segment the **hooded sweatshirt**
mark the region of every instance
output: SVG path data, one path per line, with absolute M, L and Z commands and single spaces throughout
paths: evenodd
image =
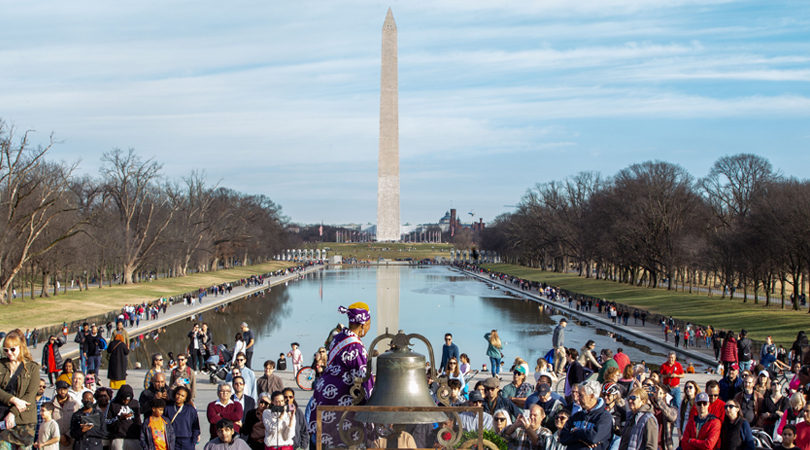
M 108 409 L 107 416 L 108 429 L 111 439 L 139 439 L 142 425 L 139 405 L 138 401 L 134 399 L 134 395 L 132 387 L 125 384 L 118 390 L 117 394 L 110 404 Z M 125 420 L 124 415 L 131 412 L 133 416 Z M 128 397 L 131 399 L 125 406 L 124 399 Z
M 589 445 L 595 445 L 592 450 L 607 450 L 611 442 L 613 421 L 610 412 L 605 409 L 604 401 L 600 398 L 595 406 L 590 411 L 582 410 L 576 413 L 567 421 L 565 426 L 560 433 L 560 443 L 567 446 L 567 450 L 590 450 Z

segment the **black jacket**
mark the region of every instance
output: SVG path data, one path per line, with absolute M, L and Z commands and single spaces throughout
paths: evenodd
M 145 421 L 147 417 L 151 415 L 151 405 L 155 398 L 155 396 L 158 392 L 152 383 L 149 388 L 143 391 L 140 396 L 138 401 L 141 409 L 141 413 L 143 416 L 143 420 Z M 166 390 L 165 386 L 163 390 Z
M 132 439 L 138 439 L 140 435 L 142 422 L 139 402 L 134 399 L 132 387 L 128 385 L 123 385 L 119 390 L 116 396 L 112 401 L 107 412 L 108 429 L 110 434 L 111 439 L 121 438 Z M 132 412 L 133 416 L 127 419 L 120 415 L 121 409 L 129 408 Z M 125 406 L 123 403 L 124 397 L 130 397 L 129 401 Z
M 51 345 L 50 342 L 46 343 L 42 351 L 42 367 L 46 368 L 46 372 L 57 372 L 61 371 L 63 364 L 63 360 L 61 356 L 59 348 L 66 343 L 64 336 L 60 335 L 57 339 L 54 345 Z M 54 357 L 55 362 L 57 367 L 53 368 L 48 368 L 48 362 L 49 360 L 48 353 L 51 348 L 53 349 Z
M 74 439 L 73 450 L 102 450 L 102 439 L 106 437 L 105 428 L 103 425 L 100 430 L 95 426 L 85 433 L 81 433 L 81 416 L 98 416 L 101 423 L 104 422 L 102 418 L 103 413 L 94 406 L 91 412 L 87 414 L 80 410 L 75 412 L 71 418 L 70 429 L 70 436 Z
M 109 362 L 108 369 L 108 379 L 120 381 L 121 380 L 126 380 L 127 375 L 127 371 L 129 348 L 125 343 L 114 339 L 109 345 L 107 349 Z

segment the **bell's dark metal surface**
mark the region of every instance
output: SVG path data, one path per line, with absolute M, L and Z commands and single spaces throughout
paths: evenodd
M 430 392 L 426 377 L 426 361 L 425 356 L 412 351 L 409 347 L 411 338 L 421 339 L 426 344 L 430 354 L 431 362 L 430 369 L 432 377 L 436 380 L 436 375 L 432 347 L 427 339 L 417 334 L 406 335 L 400 330 L 396 336 L 386 333 L 377 337 L 370 346 L 372 353 L 378 341 L 391 338 L 391 350 L 378 355 L 376 364 L 377 370 L 374 388 L 371 396 L 366 405 L 371 406 L 426 407 L 436 407 Z M 380 424 L 413 424 L 443 422 L 447 420 L 447 414 L 440 412 L 389 412 L 363 411 L 356 414 L 355 419 L 360 422 Z M 371 375 L 371 358 L 369 358 L 367 374 Z

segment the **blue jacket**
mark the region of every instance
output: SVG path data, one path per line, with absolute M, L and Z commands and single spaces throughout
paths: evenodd
M 163 416 L 166 421 L 171 423 L 175 436 L 182 438 L 192 438 L 195 443 L 201 432 L 197 408 L 189 404 L 185 404 L 178 415 L 176 405 L 168 405 L 164 410 Z
M 460 355 L 459 350 L 456 344 L 452 344 L 448 345 L 443 345 L 442 358 L 439 370 L 444 370 L 450 358 L 455 357 L 460 365 L 459 359 Z
M 560 432 L 560 443 L 567 446 L 567 450 L 589 450 L 589 445 L 595 445 L 594 450 L 607 450 L 611 444 L 613 419 L 610 412 L 605 409 L 603 400 L 600 397 L 596 406 L 589 411 L 582 410 L 574 414 L 566 423 L 564 427 Z
M 737 393 L 741 392 L 743 390 L 742 381 L 739 375 L 734 382 L 730 381 L 726 375 L 719 382 L 719 394 L 722 401 L 726 402 L 735 397 Z

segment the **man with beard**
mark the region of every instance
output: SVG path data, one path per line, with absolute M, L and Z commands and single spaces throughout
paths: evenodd
M 82 394 L 82 408 L 73 414 L 70 425 L 70 435 L 76 441 L 73 447 L 74 450 L 103 450 L 103 445 L 102 440 L 103 434 L 102 425 L 102 412 L 95 405 L 93 393 L 88 391 Z
M 94 395 L 96 402 L 96 408 L 102 413 L 101 422 L 101 431 L 102 445 L 104 449 L 109 449 L 111 442 L 105 415 L 104 414 L 108 409 L 113 392 L 112 389 L 105 387 L 99 387 L 96 391 Z
M 110 433 L 111 443 L 111 450 L 140 450 L 140 445 L 139 438 L 142 426 L 139 401 L 134 400 L 133 388 L 129 385 L 125 384 L 118 391 L 115 397 L 108 407 L 106 418 L 107 426 Z
M 73 446 L 73 440 L 70 434 L 70 425 L 72 416 L 80 407 L 78 403 L 68 395 L 70 385 L 64 381 L 56 381 L 56 396 L 51 402 L 54 407 L 54 411 L 52 415 L 53 419 L 57 422 L 60 430 L 60 450 L 72 450 Z
M 45 379 L 41 379 L 39 383 L 39 387 L 36 395 L 37 419 L 37 424 L 35 432 L 35 436 L 39 436 L 39 430 L 41 426 L 42 422 L 41 411 L 42 405 L 51 401 L 52 400 L 44 395 L 47 384 Z
M 139 402 L 141 413 L 144 415 L 143 420 L 146 420 L 151 414 L 151 404 L 156 399 L 168 400 L 168 390 L 166 386 L 166 379 L 164 373 L 160 372 L 155 375 L 152 380 L 148 389 L 144 390 L 139 397 Z M 140 439 L 140 433 L 137 438 Z

